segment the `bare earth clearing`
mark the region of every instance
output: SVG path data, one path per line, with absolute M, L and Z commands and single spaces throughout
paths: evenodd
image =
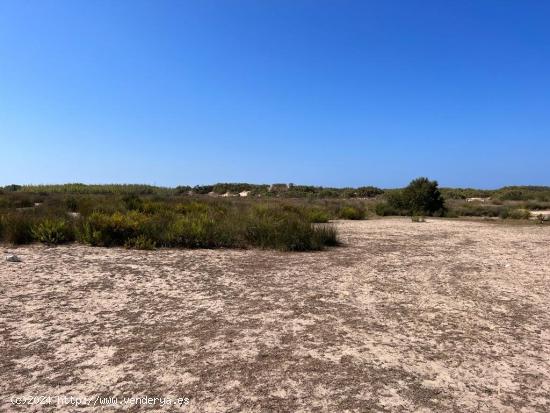
M 191 397 L 188 406 L 170 410 L 198 412 L 247 411 L 333 411 L 459 411 L 463 412 L 550 411 L 550 227 L 504 225 L 435 219 L 419 225 L 402 218 L 337 223 L 342 239 L 347 246 L 314 253 L 286 253 L 252 250 L 174 250 L 136 251 L 96 248 L 74 245 L 51 248 L 36 245 L 11 249 L 23 259 L 23 263 L 0 262 L 0 411 L 114 411 L 114 406 L 63 407 L 51 406 L 16 407 L 10 403 L 11 396 L 134 396 Z M 144 407 L 127 405 L 124 409 L 135 411 Z M 158 405 L 149 407 L 159 412 L 165 409 Z

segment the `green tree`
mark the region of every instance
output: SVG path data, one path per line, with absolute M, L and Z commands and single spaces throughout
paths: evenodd
M 411 215 L 431 215 L 443 213 L 444 207 L 444 200 L 438 188 L 438 181 L 431 181 L 427 178 L 421 177 L 413 180 L 402 192 L 403 200 L 403 204 L 407 206 Z
M 406 212 L 411 215 L 436 215 L 444 213 L 444 199 L 439 191 L 437 181 L 431 181 L 427 178 L 422 177 L 412 180 L 407 187 L 400 191 L 389 194 L 388 199 L 388 204 L 392 207 Z

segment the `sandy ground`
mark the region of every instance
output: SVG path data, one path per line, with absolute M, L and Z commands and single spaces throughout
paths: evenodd
M 315 253 L 286 253 L 252 250 L 175 250 L 135 251 L 95 248 L 76 245 L 48 248 L 37 245 L 12 249 L 23 259 L 23 263 L 0 263 L 0 411 L 87 411 L 142 410 L 144 405 L 120 404 L 121 397 L 148 397 L 190 398 L 188 405 L 164 407 L 158 403 L 146 406 L 155 411 L 226 412 L 314 411 L 325 412 L 407 411 L 432 412 L 550 412 L 550 227 L 497 225 L 478 222 L 431 220 L 426 223 L 412 223 L 404 218 L 337 223 L 345 246 Z M 91 404 L 77 409 L 66 401 L 19 407 L 10 402 L 14 396 L 91 397 Z M 116 406 L 96 397 L 118 397 Z

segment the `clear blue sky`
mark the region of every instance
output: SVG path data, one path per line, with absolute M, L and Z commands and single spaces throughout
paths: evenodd
M 136 1 L 41 1 L 0 0 L 0 185 L 12 183 L 148 183 L 167 186 L 221 182 L 289 182 L 330 186 L 402 186 L 415 176 L 426 175 L 446 186 L 496 187 L 511 184 L 550 184 L 550 2 L 543 0 L 459 0 L 348 1 L 344 0 L 240 1 Z

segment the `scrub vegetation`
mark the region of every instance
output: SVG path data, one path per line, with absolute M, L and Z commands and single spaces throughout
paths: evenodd
M 28 186 L 10 185 L 0 189 L 0 241 L 13 244 L 24 244 L 36 242 L 52 245 L 76 241 L 95 246 L 125 246 L 129 248 L 150 249 L 161 247 L 202 248 L 245 248 L 252 247 L 295 251 L 318 250 L 339 244 L 336 231 L 330 221 L 339 219 L 360 220 L 378 216 L 445 217 L 449 218 L 470 217 L 523 220 L 533 217 L 532 211 L 550 210 L 550 187 L 508 187 L 493 191 L 466 189 L 438 188 L 438 182 L 419 177 L 402 189 L 383 190 L 371 186 L 339 189 L 287 184 L 260 185 L 244 184 L 220 184 L 203 186 L 167 188 L 144 185 L 91 185 L 77 184 Z M 545 215 L 541 214 L 540 223 L 545 223 Z
M 48 244 L 58 244 L 75 241 L 94 246 L 125 246 L 129 248 L 150 249 L 158 247 L 209 248 L 238 248 L 255 247 L 297 251 L 318 250 L 338 244 L 336 232 L 324 211 L 304 206 L 219 200 L 146 197 L 136 195 L 116 196 L 60 196 L 50 195 L 42 196 L 39 202 L 31 202 L 32 206 L 17 206 L 30 204 L 24 198 L 12 197 L 4 198 L 0 219 L 0 234 L 3 241 L 14 244 L 24 244 L 36 241 Z

